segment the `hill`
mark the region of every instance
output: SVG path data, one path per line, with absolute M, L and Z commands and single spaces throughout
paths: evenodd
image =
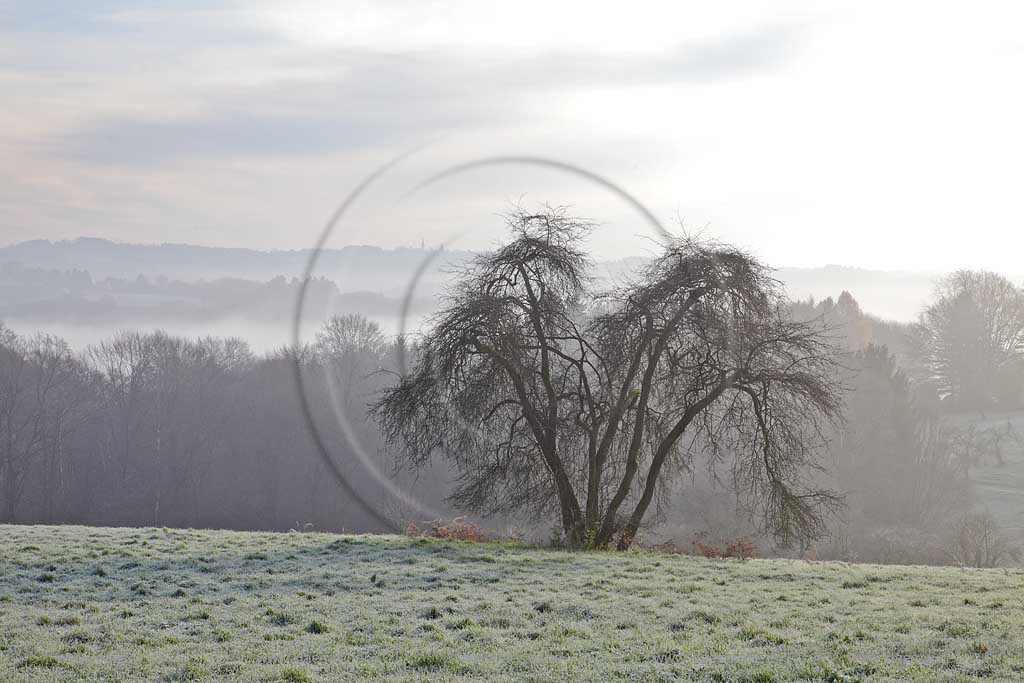
M 288 278 L 301 276 L 312 253 L 309 249 L 262 251 L 257 249 L 212 247 L 184 244 L 132 244 L 84 237 L 61 241 L 34 240 L 0 247 L 0 265 L 19 263 L 23 268 L 57 271 L 86 271 L 97 281 L 110 279 L 135 280 L 140 274 L 152 281 L 165 280 L 189 282 L 224 279 L 267 281 L 279 276 Z M 372 246 L 347 246 L 323 250 L 318 258 L 316 274 L 336 282 L 340 292 L 368 291 L 395 298 L 403 296 L 412 276 L 422 268 L 417 289 L 420 296 L 433 297 L 442 287 L 451 269 L 466 262 L 473 252 L 452 250 L 436 253 L 430 248 L 406 248 L 388 249 Z M 786 286 L 791 297 L 799 299 L 834 297 L 844 290 L 850 291 L 866 311 L 885 319 L 912 321 L 931 297 L 939 273 L 884 271 L 829 265 L 818 268 L 797 268 L 780 266 L 775 274 Z M 613 279 L 635 270 L 645 259 L 633 257 L 602 263 L 600 269 Z
M 653 554 L 566 553 L 495 544 L 472 545 L 411 538 L 146 529 L 0 526 L 0 680 L 9 681 L 482 681 L 897 681 L 1006 681 L 1024 678 L 1024 573 L 1020 571 L 854 565 L 759 560 L 732 562 Z
M 245 338 L 261 353 L 288 344 L 299 282 L 312 253 L 307 249 L 270 251 L 177 244 L 130 244 L 92 238 L 57 241 L 36 240 L 0 247 L 0 321 L 22 333 L 45 332 L 63 337 L 78 350 L 100 341 L 118 329 L 160 329 L 185 337 L 214 335 Z M 417 328 L 424 317 L 434 310 L 453 269 L 465 264 L 472 255 L 469 251 L 350 246 L 322 251 L 316 269 L 321 296 L 307 302 L 303 335 L 309 338 L 326 316 L 335 313 L 359 313 L 379 322 L 388 333 Z M 936 274 L 885 272 L 833 266 L 818 268 L 779 268 L 775 273 L 794 299 L 837 297 L 844 289 L 853 293 L 863 309 L 883 319 L 912 320 L 931 295 Z M 633 274 L 646 260 L 633 257 L 597 264 L 596 275 L 614 282 Z M 405 309 L 405 298 L 413 285 L 413 295 Z
M 60 271 L 86 270 L 96 281 L 111 279 L 134 280 L 141 275 L 152 281 L 163 279 L 190 282 L 225 279 L 268 281 L 280 276 L 287 278 L 302 276 L 313 253 L 310 249 L 262 251 L 257 249 L 214 247 L 185 244 L 133 244 L 83 237 L 72 240 L 56 241 L 36 240 L 0 247 L 0 265 L 17 263 L 24 267 Z M 323 249 L 318 256 L 316 275 L 335 281 L 342 292 L 368 291 L 394 297 L 403 296 L 409 277 L 428 260 L 433 267 L 427 269 L 422 279 L 424 294 L 435 291 L 444 277 L 441 271 L 445 265 L 463 263 L 470 252 L 448 251 L 435 255 L 432 249 L 410 248 L 387 249 L 373 246 L 346 246 L 338 249 Z

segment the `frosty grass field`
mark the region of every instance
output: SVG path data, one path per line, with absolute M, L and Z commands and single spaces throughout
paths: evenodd
M 809 563 L 798 561 L 720 561 L 643 553 L 567 553 L 496 544 L 474 545 L 399 537 L 107 528 L 0 526 L 0 681 L 476 681 L 958 681 L 1024 681 L 1024 573 L 1020 570 L 968 570 Z

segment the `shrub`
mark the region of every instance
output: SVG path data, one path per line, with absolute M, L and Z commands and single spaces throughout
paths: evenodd
M 1019 560 L 1022 550 L 1005 535 L 989 511 L 968 513 L 959 520 L 953 529 L 949 553 L 958 565 L 965 566 L 991 568 L 1009 560 Z
M 745 536 L 726 541 L 722 546 L 709 542 L 705 531 L 697 534 L 692 544 L 695 552 L 709 559 L 726 559 L 733 558 L 743 560 L 751 559 L 756 555 L 757 547 L 751 538 Z
M 439 519 L 429 522 L 429 528 L 423 530 L 414 522 L 408 522 L 405 531 L 405 535 L 413 537 L 426 537 L 449 540 L 458 540 L 478 543 L 487 541 L 487 535 L 480 525 L 475 523 L 466 521 L 466 517 L 456 517 L 449 521 Z
M 756 554 L 757 548 L 752 539 L 748 537 L 740 537 L 727 543 L 725 549 L 725 557 L 737 558 L 743 560 L 747 560 L 753 558 Z

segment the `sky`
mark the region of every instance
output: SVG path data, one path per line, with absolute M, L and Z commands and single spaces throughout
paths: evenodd
M 383 164 L 402 157 L 360 197 L 328 243 L 482 248 L 501 238 L 501 215 L 514 206 L 558 205 L 596 222 L 592 246 L 598 258 L 650 254 L 655 233 L 632 206 L 591 178 L 543 166 L 495 164 L 427 181 L 457 165 L 499 157 L 539 157 L 582 169 L 626 191 L 669 228 L 740 244 L 775 266 L 841 265 L 931 272 L 967 267 L 1020 273 L 1024 226 L 1021 180 L 1024 155 L 1024 6 L 1017 2 L 765 2 L 673 3 L 317 1 L 150 0 L 0 1 L 0 244 L 90 236 L 140 243 L 171 242 L 281 249 L 309 248 L 345 195 Z

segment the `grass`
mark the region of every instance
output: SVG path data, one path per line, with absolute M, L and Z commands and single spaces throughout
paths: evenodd
M 1021 443 L 1008 439 L 1004 446 L 1004 461 L 1002 465 L 986 460 L 982 465 L 971 470 L 971 478 L 975 486 L 979 506 L 990 510 L 1004 529 L 1018 539 L 1024 539 L 1024 450 Z M 1024 412 L 990 414 L 985 417 L 974 415 L 951 419 L 952 424 L 962 427 L 972 422 L 980 430 L 1003 430 L 1009 422 L 1017 435 L 1024 435 Z
M 814 681 L 1024 681 L 1024 573 L 1020 570 L 972 570 L 753 560 L 746 563 L 649 554 L 567 553 L 493 544 L 474 545 L 399 537 L 108 528 L 0 526 L 0 681 L 16 683 L 38 681 L 209 681 L 319 683 L 331 681 L 708 681 L 757 682 Z

